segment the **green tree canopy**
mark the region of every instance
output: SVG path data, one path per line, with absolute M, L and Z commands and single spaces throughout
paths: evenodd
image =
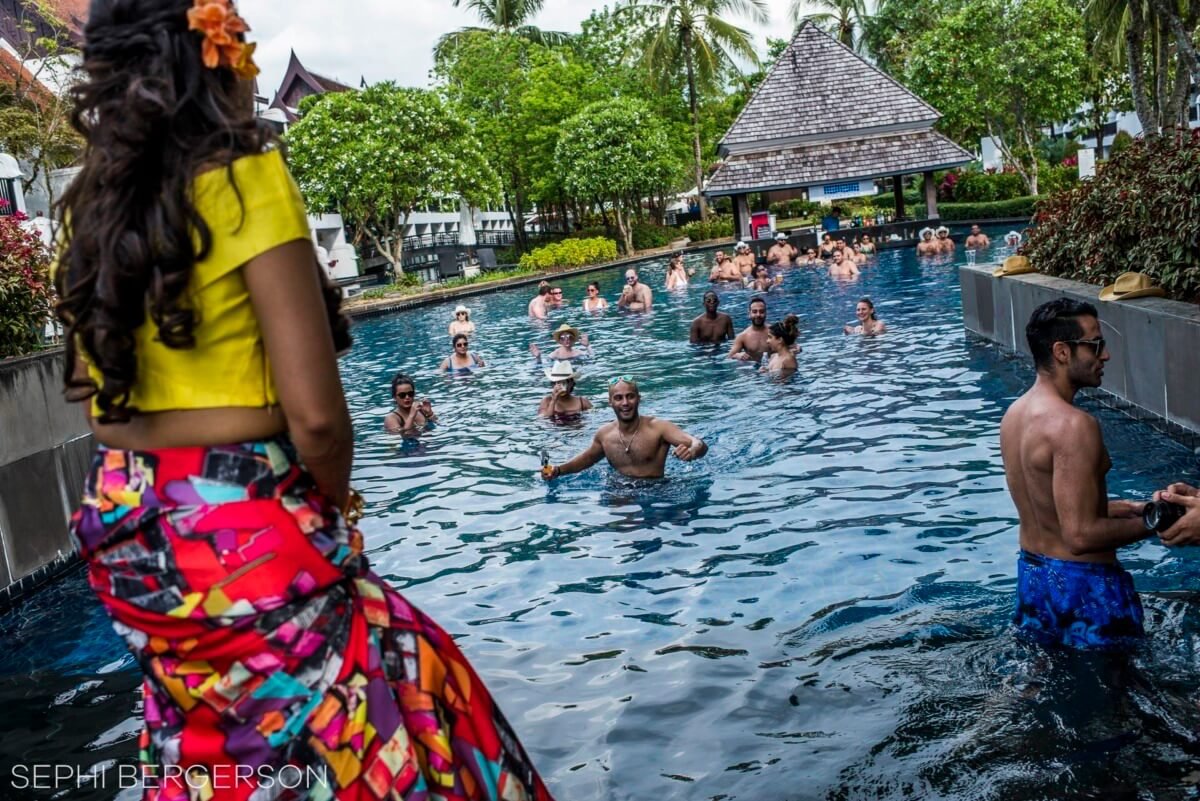
M 934 21 L 914 43 L 905 66 L 906 84 L 945 114 L 942 125 L 952 137 L 971 142 L 981 135 L 991 135 L 1008 162 L 1022 175 L 1031 194 L 1037 194 L 1037 145 L 1042 127 L 1068 118 L 1084 99 L 1082 75 L 1085 53 L 1080 13 L 1064 0 L 976 0 Z
M 355 228 L 356 241 L 368 238 L 400 273 L 405 221 L 412 212 L 456 195 L 475 205 L 485 204 L 497 195 L 497 181 L 470 126 L 434 92 L 381 83 L 360 91 L 333 93 L 307 98 L 301 104 L 301 119 L 288 130 L 289 161 L 306 201 L 314 211 L 337 211 Z
M 700 115 L 701 91 L 716 85 L 719 75 L 733 69 L 738 57 L 757 66 L 758 60 L 749 32 L 731 22 L 728 17 L 734 13 L 765 25 L 768 19 L 764 0 L 632 0 L 631 4 L 618 9 L 637 25 L 640 60 L 651 75 L 660 76 L 666 85 L 682 66 L 685 71 L 687 96 L 690 109 L 693 137 L 693 173 L 697 188 L 703 188 L 704 170 Z M 707 206 L 704 196 L 700 195 L 701 218 L 707 219 Z
M 563 179 L 568 189 L 576 195 L 611 204 L 617 219 L 617 227 L 626 252 L 633 252 L 632 235 L 625 210 L 632 204 L 672 183 L 678 176 L 680 164 L 672 154 L 666 131 L 647 104 L 634 99 L 618 98 L 591 104 L 563 123 L 555 157 L 563 169 Z

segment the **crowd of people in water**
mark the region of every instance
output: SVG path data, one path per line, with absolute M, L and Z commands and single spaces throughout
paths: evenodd
M 722 249 L 715 252 L 706 280 L 714 287 L 703 294 L 703 311 L 690 322 L 689 340 L 693 345 L 728 345 L 727 358 L 757 365 L 762 372 L 785 378 L 798 368 L 800 320 L 794 313 L 768 323 L 768 296 L 781 285 L 788 269 L 824 269 L 835 279 L 853 279 L 871 266 L 879 247 L 868 233 L 848 240 L 826 232 L 817 246 L 799 250 L 782 231 L 760 258 L 745 241 L 735 244 L 732 258 Z M 553 466 L 547 459 L 541 474 L 548 480 L 586 469 L 605 457 L 616 471 L 631 477 L 662 477 L 669 452 L 686 461 L 702 457 L 708 446 L 670 422 L 639 414 L 640 393 L 636 377 L 624 374 L 609 381 L 608 400 L 617 420 L 599 428 L 589 449 L 565 463 Z M 544 349 L 535 341 L 528 348 L 551 388 L 538 404 L 537 415 L 554 423 L 577 423 L 594 406 L 590 400 L 575 393 L 580 374 L 575 365 L 595 356 L 588 334 L 565 322 L 550 334 L 555 347 Z M 438 419 L 428 399 L 417 401 L 415 380 L 403 372 L 392 379 L 393 406 L 384 419 L 385 430 L 413 439 Z M 654 307 L 654 291 L 634 268 L 625 270 L 623 287 L 612 305 L 603 295 L 599 282 L 589 282 L 579 308 L 590 314 L 606 312 L 611 306 L 633 312 L 648 312 Z M 451 377 L 466 376 L 485 365 L 484 359 L 469 348 L 476 330 L 469 307 L 457 305 L 448 328 L 453 351 L 440 363 L 439 372 Z M 527 307 L 528 318 L 535 323 L 572 304 L 561 287 L 542 280 Z M 870 297 L 861 297 L 854 307 L 854 320 L 843 327 L 843 334 L 874 337 L 889 331 Z M 739 331 L 730 315 L 720 310 L 721 296 L 714 290 L 731 284 L 754 292 L 748 303 L 748 325 Z M 696 268 L 686 265 L 681 252 L 671 256 L 665 272 L 664 289 L 669 292 L 686 288 L 699 279 Z M 925 247 L 928 241 L 949 243 L 948 253 L 954 248 L 945 228 L 921 231 L 918 253 L 937 256 Z M 975 225 L 966 241 L 967 248 L 985 248 L 991 243 Z

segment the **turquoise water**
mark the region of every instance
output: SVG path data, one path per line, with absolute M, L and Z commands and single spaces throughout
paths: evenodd
M 1128 665 L 1053 654 L 1016 644 L 1009 633 L 1016 551 L 1015 513 L 1005 490 L 996 434 L 1002 412 L 1033 380 L 1029 365 L 963 333 L 957 272 L 950 260 L 920 261 L 907 251 L 883 253 L 857 283 L 841 284 L 813 271 L 794 270 L 768 299 L 770 320 L 795 311 L 802 325 L 800 370 L 782 383 L 685 341 L 707 283 L 671 295 L 661 290 L 665 263 L 651 260 L 641 273 L 656 292 L 653 314 L 588 316 L 578 310 L 585 282 L 597 277 L 611 301 L 621 286 L 617 270 L 561 282 L 572 305 L 538 326 L 524 316 L 530 288 L 467 300 L 480 331 L 472 344 L 489 366 L 471 379 L 453 380 L 438 375 L 452 303 L 365 321 L 342 368 L 358 434 L 354 482 L 369 500 L 364 529 L 376 569 L 451 631 L 485 678 L 559 799 L 927 799 L 1196 798 L 1200 693 L 1194 680 L 1200 652 L 1193 588 L 1200 573 L 1200 558 L 1148 542 L 1122 552 L 1147 605 L 1150 642 Z M 0 702 L 8 720 L 0 744 L 0 772 L 15 762 L 67 762 L 89 766 L 133 759 L 137 674 L 76 574 L 0 621 Z M 604 404 L 606 377 L 624 372 L 641 378 L 644 413 L 666 416 L 709 442 L 709 456 L 691 464 L 670 460 L 665 482 L 630 482 L 602 466 L 547 486 L 536 475 L 541 448 L 560 462 L 586 447 L 596 427 L 612 417 Z M 1085 400 L 1101 419 L 1114 461 L 1110 492 L 1140 498 L 1171 480 L 1198 477 L 1193 453 L 1143 425 Z M 598 406 L 581 424 L 559 428 L 533 416 L 547 385 L 527 354 L 530 340 L 549 348 L 548 331 L 565 320 L 589 333 L 597 353 L 578 389 Z M 414 374 L 442 418 L 439 426 L 415 445 L 382 434 L 390 375 L 400 369 Z M 891 332 L 875 340 L 841 334 L 863 294 L 871 296 Z M 743 328 L 750 291 L 728 289 L 721 304 Z M 113 797 L 80 790 L 67 798 Z M 690 256 L 703 273 L 708 256 Z

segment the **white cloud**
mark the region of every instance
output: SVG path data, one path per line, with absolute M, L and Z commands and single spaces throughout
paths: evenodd
M 322 0 L 292 0 L 285 4 L 275 0 L 239 0 L 239 10 L 253 28 L 250 39 L 259 43 L 256 58 L 263 72 L 259 88 L 270 97 L 281 82 L 290 51 L 294 50 L 308 69 L 356 86 L 362 76 L 370 83 L 391 79 L 403 85 L 428 86 L 434 44 L 443 34 L 479 22 L 466 8 L 454 8 L 451 0 L 343 0 L 337 4 Z M 577 31 L 582 20 L 605 3 L 594 0 L 547 0 L 542 11 L 533 22 L 543 29 Z M 792 28 L 786 19 L 790 0 L 765 0 L 772 18 L 770 26 L 751 26 L 759 50 L 765 49 L 765 35 L 786 36 Z

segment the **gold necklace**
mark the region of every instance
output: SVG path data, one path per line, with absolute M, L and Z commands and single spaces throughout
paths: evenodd
M 624 449 L 624 454 L 629 454 L 631 448 L 634 440 L 640 428 L 640 415 L 638 421 L 632 434 L 628 442 L 626 442 L 620 431 L 619 426 L 617 430 L 618 437 Z

